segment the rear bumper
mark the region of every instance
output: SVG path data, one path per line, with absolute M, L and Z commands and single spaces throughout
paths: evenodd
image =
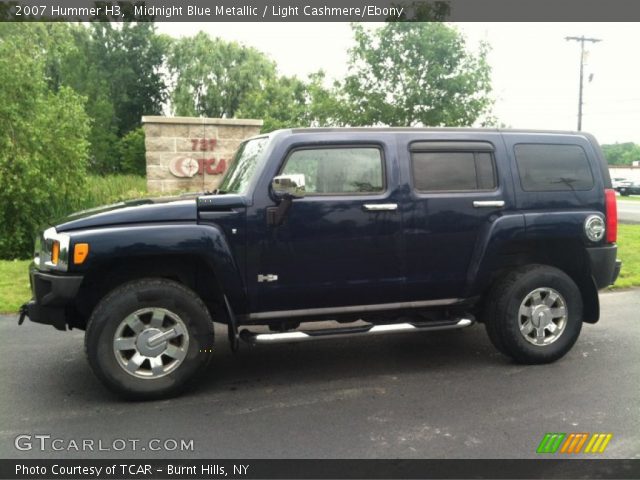
M 83 278 L 82 276 L 67 276 L 48 274 L 33 269 L 29 272 L 33 299 L 21 307 L 21 321 L 26 316 L 33 322 L 51 325 L 60 330 L 65 330 L 68 323 L 68 315 L 72 308 Z
M 602 247 L 591 248 L 587 249 L 589 257 L 591 274 L 598 289 L 604 288 L 615 283 L 621 268 L 621 261 L 617 259 L 617 245 L 613 244 Z

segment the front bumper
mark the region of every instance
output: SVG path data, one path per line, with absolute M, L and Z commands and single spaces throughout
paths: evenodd
M 69 312 L 73 310 L 73 304 L 83 279 L 81 276 L 56 275 L 32 269 L 30 273 L 31 290 L 33 294 L 33 299 L 22 306 L 19 324 L 27 317 L 33 322 L 51 325 L 60 330 L 66 330 Z
M 598 289 L 604 288 L 615 283 L 620 271 L 622 262 L 617 259 L 617 245 L 613 244 L 602 247 L 588 248 L 587 251 L 588 252 L 592 276 Z

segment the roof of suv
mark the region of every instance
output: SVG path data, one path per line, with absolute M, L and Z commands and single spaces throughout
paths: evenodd
M 485 132 L 500 133 L 522 133 L 545 134 L 584 135 L 586 132 L 551 130 L 517 129 L 485 128 L 461 127 L 312 127 L 310 128 L 295 128 L 288 130 L 293 134 L 307 133 L 356 132 L 414 132 L 418 131 L 429 132 L 454 132 L 467 133 L 472 132 L 481 133 Z

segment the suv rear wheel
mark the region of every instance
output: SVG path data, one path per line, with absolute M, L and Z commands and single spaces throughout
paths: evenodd
M 195 293 L 179 283 L 164 279 L 145 279 L 126 283 L 105 296 L 95 309 L 89 321 L 85 337 L 85 347 L 90 365 L 97 376 L 111 390 L 126 397 L 138 399 L 162 398 L 177 393 L 209 363 L 213 342 L 213 324 L 207 308 Z
M 490 292 L 484 313 L 485 324 L 489 337 L 498 350 L 521 363 L 534 364 L 549 363 L 561 358 L 570 350 L 580 334 L 582 323 L 582 300 L 580 292 L 574 281 L 562 271 L 554 267 L 542 265 L 532 265 L 512 271 L 496 283 Z

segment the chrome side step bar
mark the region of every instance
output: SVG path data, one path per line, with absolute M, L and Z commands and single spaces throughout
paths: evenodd
M 288 332 L 276 333 L 256 333 L 246 329 L 241 330 L 239 334 L 241 339 L 252 344 L 269 344 L 308 341 L 332 338 L 340 338 L 404 332 L 417 332 L 447 330 L 464 328 L 472 325 L 475 321 L 465 318 L 450 321 L 422 323 L 404 323 L 377 325 L 366 325 L 362 326 L 312 330 L 300 330 Z

